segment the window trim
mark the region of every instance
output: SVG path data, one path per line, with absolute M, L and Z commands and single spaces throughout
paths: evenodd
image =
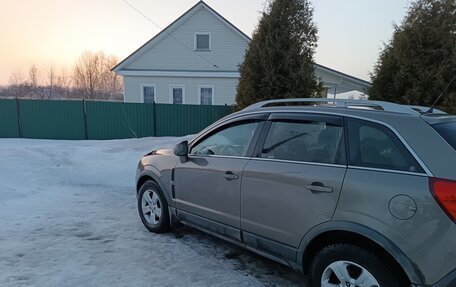
M 357 119 L 379 124 L 387 128 L 393 132 L 412 155 L 422 168 L 425 172 L 428 177 L 434 177 L 434 175 L 423 161 L 418 155 L 412 148 L 404 138 L 394 127 L 389 124 L 385 122 L 370 118 L 366 118 L 366 117 L 331 111 L 325 111 L 325 112 L 314 110 L 296 111 L 279 110 L 275 111 L 271 111 L 271 115 L 278 113 L 303 114 L 312 114 L 329 115 L 340 116 L 346 119 L 348 118 L 353 119 Z M 387 172 L 399 173 L 403 173 L 403 172 L 392 170 L 381 170 Z M 347 142 L 346 143 L 346 150 L 348 147 L 348 137 L 345 137 Z M 252 115 L 256 113 L 261 113 L 261 111 L 252 112 Z M 419 173 L 413 173 L 416 175 L 422 175 Z M 363 169 L 363 167 L 359 167 L 359 169 Z M 353 168 L 355 166 L 348 166 Z M 346 127 L 345 122 L 344 125 Z
M 425 173 L 418 173 L 403 171 L 399 170 L 387 169 L 377 168 L 365 167 L 354 165 L 348 165 L 347 167 L 348 169 L 361 170 L 369 171 L 382 172 L 388 173 L 403 174 L 408 175 L 425 177 L 429 177 L 429 175 Z
M 211 105 L 215 105 L 214 101 L 215 99 L 215 92 L 214 85 L 202 84 L 204 85 L 198 85 L 198 105 L 201 105 L 201 89 L 204 88 L 211 88 L 212 90 L 212 92 Z
M 184 104 L 186 103 L 185 98 L 185 85 L 181 84 L 170 84 L 169 87 L 169 102 L 170 104 L 174 104 L 173 97 L 173 89 L 176 88 L 181 88 L 182 90 L 182 104 Z
M 268 114 L 266 113 L 260 113 L 262 114 L 245 115 L 239 116 L 225 121 L 221 123 L 217 126 L 209 126 L 208 129 L 203 130 L 199 135 L 189 142 L 189 153 L 189 157 L 223 157 L 236 158 L 236 156 L 209 155 L 204 155 L 190 154 L 193 147 L 219 131 L 237 123 L 243 122 L 254 121 L 258 121 L 259 123 L 255 132 L 251 140 L 251 142 L 247 150 L 246 156 L 241 158 L 251 158 L 253 154 L 255 148 L 258 143 L 260 135 L 264 132 L 266 121 Z
M 233 117 L 227 119 L 223 118 L 215 122 L 204 129 L 194 138 L 189 141 L 189 150 L 194 145 L 198 143 L 205 138 L 211 134 L 218 130 L 224 126 L 240 121 L 256 120 L 264 122 L 268 119 L 269 113 L 261 112 L 256 112 L 251 114 L 245 115 L 237 115 Z
M 344 122 L 346 138 L 346 157 L 348 168 L 352 169 L 374 171 L 394 173 L 412 175 L 421 176 L 426 175 L 424 176 L 434 177 L 431 172 L 423 162 L 416 153 L 397 130 L 389 124 L 371 119 L 353 116 L 346 116 Z M 399 141 L 403 146 L 407 152 L 409 152 L 412 157 L 418 164 L 424 172 L 413 172 L 394 169 L 370 167 L 357 165 L 351 163 L 350 149 L 349 144 L 349 137 L 350 137 L 348 129 L 349 129 L 348 122 L 350 119 L 354 120 L 363 121 L 369 123 L 373 125 L 377 124 L 390 131 L 392 134 L 396 136 Z
M 428 167 L 398 131 L 391 125 L 385 122 L 374 119 L 356 115 L 351 115 L 334 111 L 323 111 L 314 110 L 292 111 L 284 109 L 274 111 L 265 111 L 263 110 L 253 111 L 247 114 L 241 115 L 235 115 L 226 119 L 223 119 L 214 123 L 201 131 L 196 137 L 189 142 L 189 144 L 193 144 L 199 141 L 200 139 L 213 130 L 219 125 L 223 125 L 227 123 L 232 122 L 245 117 L 258 117 L 263 116 L 266 120 L 270 114 L 271 115 L 280 113 L 299 114 L 303 115 L 308 114 L 330 115 L 337 116 L 344 118 L 358 119 L 379 124 L 391 130 L 395 134 L 421 166 L 426 174 L 414 173 L 414 175 L 419 176 L 435 177 Z M 402 173 L 404 172 L 392 170 L 381 170 L 385 172 Z M 347 168 L 366 169 L 368 168 L 349 166 Z M 261 138 L 258 138 L 257 145 L 260 145 Z M 261 137 L 263 136 L 265 127 L 263 127 L 263 130 L 260 136 Z M 252 157 L 256 158 L 257 156 L 253 153 Z M 347 142 L 345 144 L 346 150 L 348 147 Z M 268 124 L 264 121 L 264 125 Z M 348 141 L 347 137 L 345 137 L 346 141 Z
M 254 149 L 257 143 L 259 137 L 264 128 L 265 120 L 261 119 L 247 118 L 246 119 L 235 121 L 230 122 L 219 127 L 211 131 L 197 141 L 191 144 L 188 148 L 189 152 L 188 156 L 192 158 L 205 158 L 209 157 L 220 158 L 232 158 L 245 159 L 251 158 Z M 194 147 L 220 131 L 228 129 L 233 126 L 241 125 L 250 123 L 254 123 L 255 121 L 257 124 L 256 128 L 251 138 L 244 156 L 234 155 L 235 156 L 227 155 L 221 155 L 213 154 L 215 155 L 205 154 L 195 154 L 191 152 Z
M 414 150 L 412 148 L 404 138 L 394 127 L 387 123 L 372 119 L 356 116 L 346 115 L 345 118 L 350 118 L 362 120 L 370 122 L 379 124 L 387 128 L 393 132 L 411 154 L 421 167 L 423 169 L 427 176 L 432 177 L 434 177 L 433 173 L 430 170 L 427 166 Z M 346 137 L 347 142 L 346 147 L 347 149 L 348 147 L 348 137 Z M 401 171 L 391 170 L 393 172 L 399 172 Z M 415 173 L 415 175 L 419 175 L 421 173 Z M 359 167 L 362 168 L 364 167 Z
M 340 125 L 340 127 L 344 127 L 344 120 L 342 116 L 333 115 L 327 114 L 321 114 L 323 113 L 318 114 L 312 113 L 313 114 L 307 113 L 296 114 L 290 113 L 271 113 L 268 119 L 270 121 L 324 121 L 328 123 L 336 125 Z
M 147 87 L 153 87 L 154 93 L 154 97 L 153 102 L 157 102 L 157 91 L 156 84 L 146 84 L 142 83 L 141 85 L 140 83 L 140 97 L 141 103 L 145 103 L 144 100 L 144 88 Z
M 349 166 L 342 164 L 332 164 L 328 163 L 312 162 L 302 161 L 290 160 L 278 159 L 266 158 L 256 157 L 252 157 L 252 160 L 261 161 L 275 162 L 284 163 L 299 164 L 310 165 L 319 166 L 330 167 L 345 168 L 345 169 Z
M 203 52 L 210 52 L 212 49 L 212 44 L 211 46 L 212 38 L 212 37 L 210 32 L 195 32 L 194 35 L 194 51 Z M 198 49 L 197 46 L 197 36 L 201 36 L 199 35 L 205 35 L 209 36 L 209 48 L 207 49 Z
M 262 132 L 254 149 L 252 157 L 256 160 L 260 160 L 280 162 L 285 162 L 303 164 L 324 166 L 343 167 L 347 168 L 348 164 L 347 144 L 347 140 L 344 117 L 340 115 L 320 113 L 306 113 L 300 112 L 296 113 L 278 112 L 272 112 L 268 117 Z M 343 145 L 341 152 L 345 152 L 345 163 L 329 163 L 315 162 L 299 161 L 280 159 L 262 158 L 261 156 L 263 147 L 265 143 L 273 122 L 276 121 L 311 121 L 314 120 L 319 120 L 334 124 L 334 123 L 338 124 L 342 128 L 343 132 L 340 144 Z

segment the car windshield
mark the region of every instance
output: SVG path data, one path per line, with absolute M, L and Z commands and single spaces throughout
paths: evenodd
M 450 123 L 445 123 L 437 124 L 433 126 L 436 131 L 456 150 L 456 122 L 448 122 Z

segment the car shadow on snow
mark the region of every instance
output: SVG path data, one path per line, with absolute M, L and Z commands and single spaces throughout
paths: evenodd
M 247 277 L 254 277 L 266 286 L 291 286 L 310 287 L 307 276 L 301 274 L 288 267 L 230 243 L 202 232 L 194 228 L 182 225 L 173 228 L 173 231 L 167 236 L 172 236 L 191 248 L 196 252 L 211 255 L 211 259 L 216 261 L 237 272 Z

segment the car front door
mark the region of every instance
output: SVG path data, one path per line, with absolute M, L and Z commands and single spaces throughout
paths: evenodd
M 241 190 L 241 227 L 245 243 L 291 260 L 295 260 L 295 253 L 305 233 L 314 226 L 330 220 L 335 210 L 346 170 L 346 166 L 343 121 L 342 117 L 335 116 L 314 114 L 292 113 L 288 114 L 271 114 L 266 124 L 253 158 L 249 161 L 244 169 Z
M 190 145 L 189 155 L 186 160 L 181 160 L 176 166 L 174 171 L 175 181 L 175 195 L 179 218 L 183 220 L 206 229 L 240 240 L 240 187 L 242 172 L 249 159 L 250 155 L 253 151 L 255 138 L 258 138 L 260 129 L 264 123 L 265 115 L 257 115 L 234 120 L 214 129 Z

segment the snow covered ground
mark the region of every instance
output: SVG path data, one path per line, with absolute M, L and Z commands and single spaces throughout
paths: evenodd
M 180 138 L 145 138 L 108 141 L 59 141 L 16 139 L 0 139 L 0 286 L 139 286 L 304 286 L 305 278 L 288 268 L 188 227 L 181 227 L 168 234 L 160 235 L 149 233 L 142 225 L 137 214 L 134 187 L 135 168 L 138 160 L 143 154 L 157 147 L 173 146 Z

